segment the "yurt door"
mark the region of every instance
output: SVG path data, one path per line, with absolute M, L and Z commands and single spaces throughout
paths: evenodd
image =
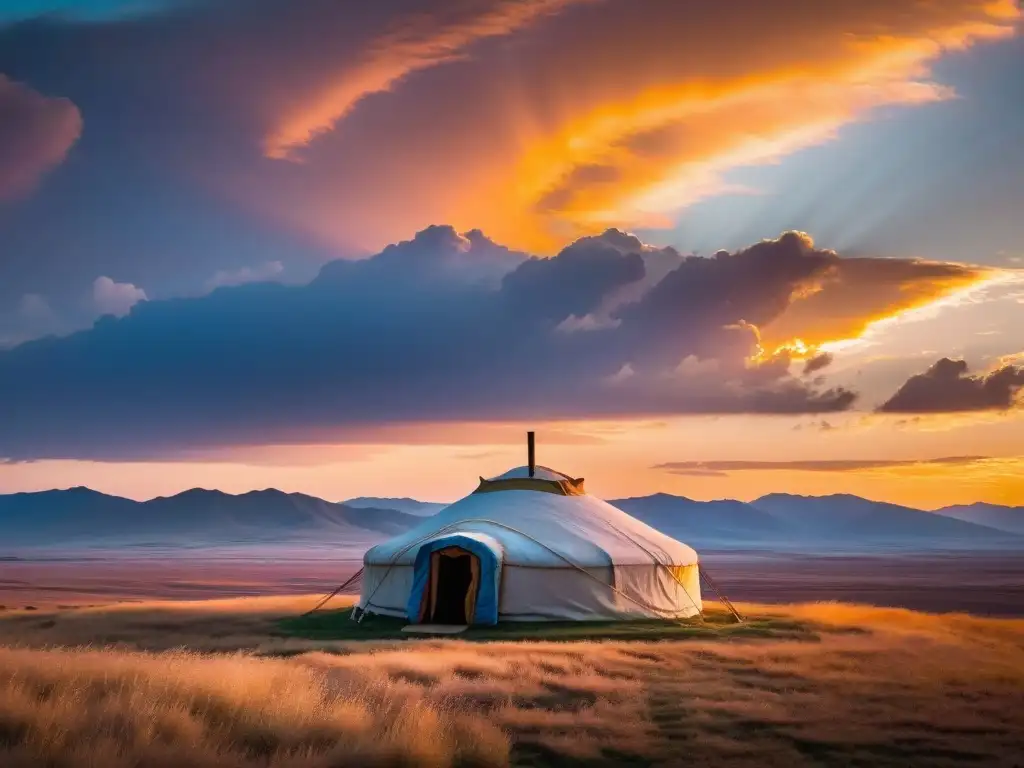
M 428 617 L 428 621 L 440 624 L 470 624 L 473 620 L 480 579 L 480 565 L 479 558 L 460 547 L 453 546 L 431 553 L 431 566 Z

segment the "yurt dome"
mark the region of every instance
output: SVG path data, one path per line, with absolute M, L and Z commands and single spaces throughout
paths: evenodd
M 543 467 L 523 466 L 490 479 L 482 479 L 474 492 L 404 533 L 369 550 L 365 556 L 360 609 L 372 613 L 406 618 L 412 623 L 493 624 L 499 621 L 598 620 L 689 617 L 702 612 L 697 553 L 690 547 L 654 529 L 621 510 L 584 492 L 583 480 Z

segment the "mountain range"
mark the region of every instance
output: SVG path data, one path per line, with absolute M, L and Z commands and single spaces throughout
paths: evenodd
M 613 500 L 609 502 L 662 531 L 701 548 L 761 547 L 770 548 L 870 550 L 881 547 L 932 549 L 1024 548 L 1024 508 L 975 505 L 929 511 L 842 494 L 817 497 L 785 494 L 770 494 L 749 502 L 726 500 L 704 502 L 666 494 Z
M 125 546 L 160 545 L 192 547 L 317 542 L 363 543 L 376 541 L 406 530 L 423 519 L 395 509 L 333 503 L 313 496 L 270 489 L 234 495 L 215 490 L 193 489 L 168 497 L 160 497 L 140 502 L 78 487 L 70 489 L 0 495 L 0 547 L 4 552 L 21 547 Z
M 419 516 L 429 516 L 435 514 L 445 507 L 447 503 L 427 502 L 405 497 L 396 498 L 392 497 L 357 497 L 341 502 L 346 506 L 358 508 L 378 508 L 393 509 L 407 514 Z
M 361 497 L 335 503 L 312 496 L 270 489 L 234 495 L 214 490 L 194 489 L 171 496 L 138 501 L 80 488 L 0 495 L 0 554 L 17 554 L 18 548 L 51 548 L 160 546 L 197 549 L 227 546 L 304 545 L 364 547 L 417 525 L 446 505 L 406 498 Z M 905 549 L 1024 549 L 1024 509 L 982 503 L 928 511 L 846 495 L 811 497 L 774 493 L 746 503 L 734 500 L 700 501 L 658 492 L 648 496 L 619 499 L 610 502 L 643 521 L 700 549 L 768 549 L 868 551 L 890 547 Z

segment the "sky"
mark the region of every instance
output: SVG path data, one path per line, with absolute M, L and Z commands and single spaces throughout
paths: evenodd
M 695 3 L 676 0 L 245 0 L 15 0 L 0 7 L 0 493 L 82 485 L 139 499 L 205 486 L 236 492 L 269 486 L 339 499 L 368 494 L 452 500 L 525 458 L 524 431 L 537 430 L 539 461 L 588 480 L 588 489 L 607 498 L 666 491 L 700 499 L 845 492 L 928 508 L 978 501 L 1024 506 L 1024 36 L 1024 12 L 1015 0 L 864 0 Z

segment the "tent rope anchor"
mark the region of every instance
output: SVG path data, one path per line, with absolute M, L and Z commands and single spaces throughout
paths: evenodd
M 702 566 L 699 570 L 700 575 L 708 585 L 714 592 L 720 601 L 731 613 L 738 623 L 743 623 L 744 619 L 731 602 L 717 586 L 706 569 Z
M 301 619 L 309 616 L 321 609 L 324 605 L 340 593 L 353 584 L 362 577 L 365 568 L 360 568 L 355 574 L 342 584 L 322 598 L 313 608 L 300 615 Z

